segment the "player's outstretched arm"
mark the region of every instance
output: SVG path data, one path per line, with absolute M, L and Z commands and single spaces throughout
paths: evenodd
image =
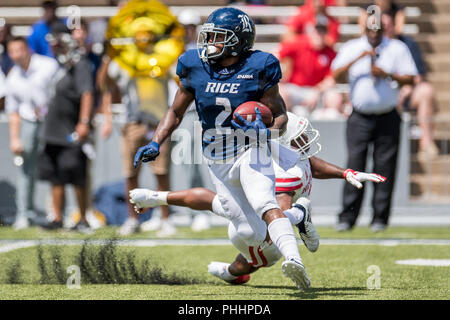
M 285 103 L 283 99 L 279 93 L 279 89 L 278 85 L 274 85 L 269 89 L 265 92 L 260 100 L 260 102 L 264 104 L 271 110 L 274 120 L 271 130 L 279 130 L 278 136 L 281 136 L 285 131 L 288 119 L 286 112 L 286 107 Z M 274 137 L 273 132 L 270 136 Z
M 167 111 L 158 125 L 153 138 L 151 142 L 145 146 L 139 148 L 134 159 L 134 166 L 136 169 L 140 161 L 146 162 L 155 160 L 159 153 L 159 147 L 172 133 L 180 124 L 187 108 L 194 99 L 194 95 L 180 85 L 175 97 L 173 104 Z
M 386 178 L 380 175 L 373 173 L 368 173 L 355 171 L 351 169 L 344 169 L 340 167 L 333 164 L 327 162 L 317 157 L 314 156 L 309 159 L 310 160 L 312 175 L 314 178 L 321 179 L 331 179 L 335 178 L 340 179 L 344 179 L 351 184 L 360 190 L 363 187 L 362 182 L 369 181 L 376 183 L 385 182 Z

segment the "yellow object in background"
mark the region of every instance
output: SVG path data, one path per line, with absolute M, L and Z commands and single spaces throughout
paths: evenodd
M 166 76 L 156 78 L 144 77 L 137 77 L 136 79 L 137 91 L 139 96 L 140 104 L 140 110 L 149 113 L 153 114 L 158 120 L 161 120 L 165 113 L 167 109 L 168 105 L 168 80 Z
M 110 19 L 105 38 L 109 39 L 108 54 L 114 60 L 133 77 L 146 77 L 157 78 L 165 75 L 173 63 L 175 63 L 178 57 L 184 51 L 184 29 L 177 19 L 169 10 L 167 6 L 155 0 L 131 0 L 119 10 L 118 14 Z
M 107 225 L 106 217 L 103 213 L 97 210 L 87 210 L 86 215 L 86 219 L 90 227 L 95 230 L 105 226 Z M 72 227 L 76 226 L 76 224 L 80 222 L 81 218 L 81 215 L 78 209 L 69 214 L 69 219 L 67 223 L 67 227 Z

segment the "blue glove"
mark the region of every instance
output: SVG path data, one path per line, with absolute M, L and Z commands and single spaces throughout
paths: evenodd
M 139 164 L 140 161 L 145 162 L 147 162 L 155 160 L 158 155 L 161 153 L 159 151 L 160 145 L 156 142 L 153 141 L 148 144 L 144 146 L 139 148 L 134 158 L 134 167 L 137 168 Z
M 262 120 L 262 116 L 260 111 L 257 106 L 255 108 L 256 117 L 255 121 L 251 122 L 248 121 L 243 118 L 240 114 L 236 113 L 236 117 L 243 125 L 238 124 L 238 123 L 233 120 L 231 121 L 233 126 L 237 129 L 241 129 L 245 132 L 251 129 L 255 130 L 257 135 L 258 141 L 259 143 L 259 135 L 265 134 L 267 135 L 267 139 L 270 139 L 270 131 L 266 126 Z

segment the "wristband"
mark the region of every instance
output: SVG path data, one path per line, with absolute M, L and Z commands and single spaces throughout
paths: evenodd
M 355 171 L 349 168 L 350 169 L 346 169 L 343 174 L 344 179 L 346 179 L 348 173 L 350 172 L 354 174 L 355 172 Z
M 160 146 L 156 141 L 153 141 L 149 144 L 152 146 L 154 146 L 159 152 Z
M 82 124 L 86 124 L 86 125 L 90 123 L 90 119 L 88 118 L 81 118 L 78 122 Z

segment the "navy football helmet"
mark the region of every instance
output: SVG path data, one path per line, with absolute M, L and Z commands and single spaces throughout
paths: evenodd
M 230 7 L 225 7 L 216 10 L 210 14 L 203 26 L 198 36 L 197 45 L 198 53 L 201 59 L 205 62 L 214 62 L 221 58 L 229 56 L 237 56 L 250 50 L 253 46 L 255 35 L 255 26 L 253 22 L 246 13 L 238 9 Z M 223 44 L 223 50 L 217 50 L 215 44 Z

